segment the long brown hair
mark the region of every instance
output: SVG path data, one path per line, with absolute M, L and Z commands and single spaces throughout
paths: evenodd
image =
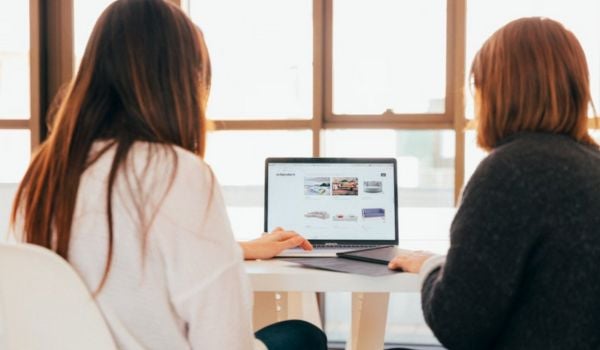
M 540 131 L 567 135 L 582 143 L 596 145 L 587 130 L 587 112 L 591 102 L 588 67 L 583 49 L 573 33 L 564 28 L 560 23 L 547 18 L 533 17 L 515 20 L 502 27 L 487 40 L 477 54 L 471 68 L 471 74 L 477 93 L 477 111 L 478 144 L 488 151 L 496 146 L 499 141 L 512 134 L 523 131 Z
M 19 216 L 23 217 L 24 241 L 52 249 L 68 260 L 70 239 L 78 189 L 82 173 L 90 164 L 89 156 L 92 144 L 98 140 L 109 140 L 109 145 L 116 148 L 109 175 L 106 201 L 108 226 L 108 253 L 104 274 L 97 291 L 104 285 L 110 268 L 113 248 L 113 219 L 111 199 L 117 172 L 126 166 L 128 152 L 137 140 L 170 146 L 175 145 L 203 156 L 205 147 L 205 107 L 210 85 L 211 71 L 207 49 L 200 31 L 179 8 L 163 0 L 119 0 L 108 7 L 98 19 L 88 43 L 79 69 L 57 113 L 52 133 L 34 157 L 18 190 L 13 206 L 11 221 L 13 226 Z

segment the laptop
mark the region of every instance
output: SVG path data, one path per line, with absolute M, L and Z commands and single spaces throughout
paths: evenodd
M 270 232 L 278 227 L 297 232 L 309 240 L 314 247 L 313 251 L 307 252 L 299 248 L 290 249 L 281 253 L 277 257 L 335 257 L 337 253 L 364 248 L 394 245 L 398 245 L 397 191 L 397 166 L 395 158 L 267 158 L 265 164 L 265 199 L 264 226 L 265 232 Z

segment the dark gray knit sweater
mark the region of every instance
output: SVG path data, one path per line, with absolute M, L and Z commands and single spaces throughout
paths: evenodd
M 505 139 L 479 166 L 464 190 L 461 204 L 451 227 L 451 243 L 444 268 L 433 271 L 426 279 L 422 291 L 422 305 L 426 321 L 442 344 L 449 349 L 600 349 L 600 152 L 594 147 L 583 145 L 566 136 L 540 133 L 521 133 Z

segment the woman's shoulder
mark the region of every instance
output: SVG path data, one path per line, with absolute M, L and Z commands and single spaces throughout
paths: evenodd
M 216 180 L 210 167 L 197 155 L 178 146 L 146 142 L 135 142 L 130 148 L 115 180 L 115 191 L 124 199 L 135 197 L 137 201 L 143 202 L 147 206 L 166 207 L 159 204 L 173 202 L 182 205 L 189 203 L 197 206 L 210 199 L 216 185 Z M 95 160 L 86 171 L 86 175 L 83 182 L 83 189 L 101 191 L 106 185 L 116 152 L 116 144 L 107 142 L 97 142 L 93 147 L 90 157 Z
M 540 153 L 543 147 L 539 147 L 539 143 L 535 134 L 522 134 L 511 135 L 507 139 L 503 140 L 480 162 L 466 185 L 465 192 L 469 192 L 475 188 L 482 188 L 487 192 L 492 190 L 504 193 L 508 193 L 524 187 L 530 187 L 532 180 L 534 183 L 539 176 L 535 175 L 539 172 L 543 173 L 545 168 L 549 163 L 546 157 Z
M 192 170 L 196 173 L 210 172 L 210 168 L 200 156 L 179 146 L 174 145 L 146 142 L 136 142 L 132 147 L 130 151 L 131 156 L 136 163 L 141 163 L 147 167 L 156 167 L 160 168 L 165 167 L 173 169 Z
M 597 146 L 584 144 L 567 135 L 542 132 L 520 132 L 512 135 L 501 141 L 497 146 L 489 155 L 493 155 L 498 159 L 508 158 L 516 160 L 523 160 L 529 162 L 537 160 L 558 159 L 576 159 L 580 157 L 587 157 L 591 156 L 600 159 L 600 152 Z
M 506 167 L 509 172 L 517 170 L 525 174 L 538 174 L 546 176 L 563 170 L 568 172 L 589 171 L 596 173 L 600 172 L 600 152 L 597 146 L 584 144 L 566 135 L 547 133 L 532 133 L 520 133 L 513 136 L 503 142 L 490 153 L 485 162 L 488 166 L 495 166 Z
M 127 171 L 128 175 L 145 176 L 150 172 L 155 173 L 161 173 L 172 172 L 180 169 L 190 171 L 196 174 L 210 173 L 210 167 L 197 155 L 185 149 L 175 145 L 165 144 L 150 142 L 136 141 L 130 148 L 127 153 L 127 158 L 124 164 Z M 105 140 L 94 142 L 90 151 L 89 159 L 90 163 L 88 170 L 92 169 L 96 172 L 100 172 L 102 176 L 106 170 L 111 169 L 117 148 L 117 143 Z
M 178 146 L 146 142 L 135 142 L 128 152 L 127 159 L 124 165 L 125 174 L 129 182 L 135 182 L 150 190 L 160 188 L 166 185 L 169 187 L 193 187 L 201 186 L 213 177 L 210 167 L 197 155 Z
M 534 191 L 557 192 L 565 191 L 574 192 L 578 187 L 600 178 L 600 153 L 596 147 L 582 144 L 567 136 L 547 133 L 522 133 L 513 136 L 499 145 L 485 158 L 480 163 L 470 180 L 471 187 L 481 184 L 486 184 L 488 188 L 495 188 L 505 193 L 512 192 Z

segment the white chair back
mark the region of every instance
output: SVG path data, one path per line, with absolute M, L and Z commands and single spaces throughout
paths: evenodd
M 67 262 L 49 250 L 28 244 L 9 245 L 0 243 L 0 349 L 13 350 L 72 350 L 104 350 L 117 349 L 107 326 L 94 300 L 81 279 Z

